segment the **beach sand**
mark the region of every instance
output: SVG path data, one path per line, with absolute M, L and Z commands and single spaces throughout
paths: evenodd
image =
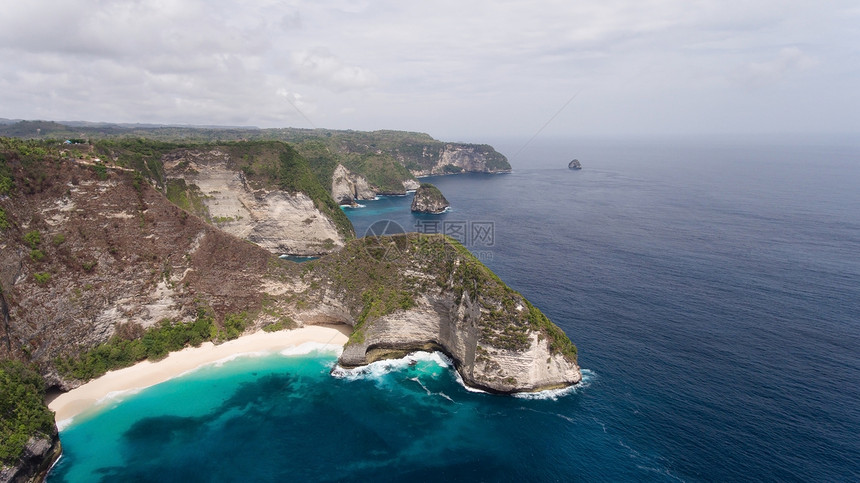
M 213 363 L 238 354 L 249 353 L 273 353 L 309 342 L 342 346 L 347 342 L 351 328 L 346 326 L 309 326 L 298 329 L 268 333 L 261 331 L 218 345 L 207 342 L 198 347 L 191 347 L 169 354 L 166 358 L 156 362 L 144 361 L 129 367 L 109 372 L 77 388 L 59 395 L 48 402 L 49 409 L 55 412 L 55 419 L 61 428 L 68 424 L 68 420 L 92 408 L 111 393 L 145 388 L 160 383 L 207 364 Z

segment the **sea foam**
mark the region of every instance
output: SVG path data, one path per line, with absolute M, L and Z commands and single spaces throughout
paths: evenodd
M 554 401 L 560 398 L 577 392 L 581 389 L 587 388 L 594 379 L 596 379 L 596 375 L 593 371 L 586 369 L 582 369 L 582 380 L 578 384 L 564 388 L 533 392 L 514 393 L 513 396 L 521 399 L 540 400 L 550 400 Z
M 335 366 L 331 373 L 333 377 L 350 380 L 368 379 L 375 380 L 379 380 L 387 374 L 400 371 L 409 367 L 420 361 L 425 361 L 434 363 L 440 367 L 445 368 L 449 368 L 453 367 L 453 361 L 449 358 L 440 352 L 416 352 L 399 359 L 377 361 L 367 365 L 358 367 L 351 369 L 346 369 L 338 365 Z
M 316 342 L 306 342 L 297 346 L 286 348 L 278 353 L 284 356 L 292 356 L 305 355 L 317 352 L 334 353 L 339 357 L 343 350 L 343 347 L 339 345 Z

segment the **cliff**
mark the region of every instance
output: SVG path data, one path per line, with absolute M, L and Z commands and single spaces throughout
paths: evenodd
M 279 141 L 291 143 L 306 160 L 322 185 L 334 187 L 334 171 L 340 164 L 353 175 L 364 179 L 373 195 L 360 195 L 359 199 L 370 199 L 379 194 L 401 195 L 417 187 L 415 176 L 442 175 L 465 173 L 507 173 L 512 169 L 506 157 L 489 145 L 443 142 L 423 133 L 387 130 L 369 132 L 346 130 L 284 128 L 277 129 L 177 127 L 173 126 L 151 127 L 106 124 L 68 126 L 52 122 L 36 121 L 22 121 L 0 126 L 0 135 L 28 138 L 57 139 L 82 138 L 97 140 L 144 138 L 165 142 L 220 143 L 227 141 Z M 332 191 L 331 196 L 345 200 L 344 191 Z
M 331 191 L 334 198 L 340 205 L 356 205 L 357 201 L 374 199 L 377 195 L 377 190 L 373 188 L 364 176 L 354 174 L 342 165 L 338 164 L 332 176 L 332 186 Z
M 44 405 L 45 390 L 42 379 L 33 369 L 18 361 L 0 359 L 0 429 L 0 482 L 24 482 L 41 480 L 51 465 L 59 456 L 61 448 L 56 427 L 53 420 L 53 414 Z
M 341 249 L 303 265 L 281 260 L 267 250 L 220 228 L 219 209 L 235 209 L 251 200 L 223 195 L 216 185 L 241 193 L 232 183 L 247 185 L 256 203 L 265 202 L 272 192 L 264 183 L 282 172 L 290 177 L 277 183 L 283 192 L 315 198 L 295 186 L 320 186 L 307 180 L 315 175 L 280 146 L 246 144 L 208 146 L 141 143 L 97 145 L 87 154 L 53 144 L 0 138 L 0 297 L 3 318 L 0 327 L 0 360 L 20 360 L 34 365 L 50 390 L 67 390 L 108 370 L 207 340 L 218 342 L 261 328 L 280 329 L 325 322 L 348 324 L 355 329 L 340 361 L 347 367 L 419 349 L 438 349 L 450 354 L 467 385 L 505 393 L 565 386 L 580 381 L 575 348 L 565 334 L 452 239 L 416 234 L 345 241 Z M 21 460 L 3 475 L 26 468 L 42 468 L 56 449 L 54 431 L 34 431 L 21 449 Z M 104 156 L 115 164 L 97 162 L 94 155 Z M 279 171 L 265 174 L 266 166 Z
M 319 289 L 305 292 L 313 300 L 311 309 L 297 312 L 293 317 L 308 322 L 341 322 L 354 326 L 354 332 L 340 359 L 341 366 L 352 367 L 367 364 L 376 360 L 400 356 L 415 350 L 441 350 L 451 356 L 465 384 L 494 392 L 507 393 L 563 387 L 581 381 L 576 349 L 564 333 L 519 294 L 508 287 L 457 242 L 441 235 L 404 234 L 390 237 L 366 238 L 348 243 L 340 252 L 316 261 L 304 279 L 308 287 L 316 285 Z
M 428 183 L 422 183 L 415 193 L 413 199 L 411 206 L 411 211 L 420 213 L 435 214 L 441 214 L 451 205 L 437 187 Z
M 291 147 L 281 142 L 247 142 L 207 145 L 158 143 L 151 141 L 138 140 L 133 142 L 100 142 L 95 145 L 95 153 L 142 173 L 164 192 L 171 201 L 229 233 L 253 242 L 276 254 L 311 256 L 328 253 L 341 247 L 345 241 L 354 235 L 351 225 L 325 187 L 320 184 L 305 160 Z M 144 163 L 140 161 L 141 152 L 149 154 Z

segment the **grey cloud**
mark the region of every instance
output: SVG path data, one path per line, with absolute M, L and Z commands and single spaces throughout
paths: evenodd
M 339 91 L 364 88 L 374 85 L 377 81 L 376 77 L 368 70 L 362 67 L 347 65 L 336 56 L 321 48 L 296 52 L 291 56 L 292 66 L 299 81 L 307 84 L 314 83 L 322 85 L 335 91 Z
M 630 133 L 798 128 L 787 124 L 783 97 L 805 96 L 808 115 L 794 117 L 811 129 L 823 128 L 815 119 L 860 130 L 855 114 L 860 108 L 856 87 L 860 13 L 853 1 L 837 0 L 821 5 L 799 0 L 722 1 L 648 0 L 547 0 L 396 2 L 392 0 L 323 2 L 268 0 L 250 3 L 227 0 L 140 1 L 124 0 L 33 0 L 8 4 L 0 19 L 0 117 L 188 123 L 321 126 L 360 129 L 404 128 L 460 139 L 485 134 L 531 134 L 577 89 L 583 92 L 544 132 Z M 309 117 L 305 120 L 290 102 Z
M 787 47 L 780 50 L 774 59 L 766 61 L 760 62 L 752 62 L 743 66 L 739 75 L 741 82 L 752 87 L 764 87 L 778 82 L 787 75 L 793 72 L 805 70 L 813 67 L 817 64 L 816 60 L 808 56 L 800 49 L 796 47 Z

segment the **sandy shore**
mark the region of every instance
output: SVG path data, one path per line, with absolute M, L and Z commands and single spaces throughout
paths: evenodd
M 109 372 L 104 375 L 68 392 L 61 394 L 48 402 L 48 407 L 55 412 L 55 419 L 59 424 L 91 408 L 111 393 L 144 388 L 160 383 L 207 364 L 213 363 L 238 354 L 276 352 L 310 342 L 343 346 L 347 341 L 350 328 L 345 326 L 307 326 L 299 329 L 269 333 L 261 331 L 218 345 L 207 342 L 196 348 L 187 348 L 170 354 L 164 359 L 156 362 L 144 361 L 130 367 Z

